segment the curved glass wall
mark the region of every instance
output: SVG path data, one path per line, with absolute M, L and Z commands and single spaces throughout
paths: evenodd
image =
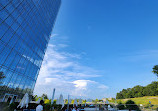
M 61 3 L 61 0 L 0 0 L 0 73 L 2 73 L 5 77 L 4 79 L 0 79 L 0 96 L 1 100 L 4 100 L 4 95 L 15 95 L 19 97 L 17 98 L 21 98 L 26 92 L 30 95 L 32 95 L 35 84 L 41 65 L 47 46 L 53 26 Z

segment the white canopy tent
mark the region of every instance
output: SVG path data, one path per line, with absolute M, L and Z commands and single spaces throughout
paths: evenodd
M 27 92 L 22 99 L 17 107 L 18 107 L 22 108 L 26 106 L 27 109 L 29 101 L 29 96 Z
M 57 99 L 56 102 L 57 105 L 59 105 L 59 99 Z
M 58 104 L 62 105 L 63 108 L 64 106 L 64 102 L 63 95 L 61 93 L 58 101 Z
M 73 106 L 74 105 L 78 106 L 77 98 L 76 100 L 75 98 L 74 102 Z
M 82 99 L 79 99 L 79 104 L 82 104 Z

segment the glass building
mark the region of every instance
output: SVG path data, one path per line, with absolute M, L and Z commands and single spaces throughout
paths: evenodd
M 31 96 L 33 93 L 34 88 L 44 56 L 50 37 L 51 32 L 55 22 L 59 8 L 60 8 L 61 0 L 0 0 L 0 74 L 6 77 L 0 80 L 0 101 L 6 101 L 10 100 L 13 101 L 22 98 L 25 93 L 27 93 Z

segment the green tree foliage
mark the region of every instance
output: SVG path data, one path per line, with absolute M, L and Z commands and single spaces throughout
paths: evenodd
M 119 92 L 118 94 L 117 92 L 116 99 L 124 99 L 124 97 L 122 93 L 123 92 Z
M 41 97 L 45 99 L 49 99 L 48 98 L 47 94 L 42 94 L 42 96 Z
M 1 80 L 5 78 L 5 77 L 3 72 L 0 72 L 0 85 L 2 83 Z
M 156 73 L 157 78 L 158 76 L 158 65 L 156 65 L 153 67 L 153 71 L 152 71 L 155 75 Z
M 46 103 L 44 106 L 45 111 L 50 111 L 51 108 L 51 104 Z
M 38 96 L 37 95 L 33 95 L 32 97 L 32 101 L 37 101 L 38 100 Z
M 44 102 L 46 104 L 51 104 L 51 100 L 47 99 L 45 99 Z
M 65 104 L 68 104 L 68 99 L 65 99 Z
M 103 102 L 103 100 L 99 100 L 99 102 Z
M 76 100 L 71 100 L 71 104 L 74 104 L 74 101 Z
M 91 101 L 94 102 L 96 104 L 98 104 L 96 103 L 100 101 L 97 99 Z
M 95 102 L 99 102 L 98 98 L 97 100 L 96 98 Z
M 82 102 L 84 105 L 87 101 L 86 100 L 82 100 Z
M 150 96 L 154 96 L 158 95 L 158 82 L 155 81 L 150 84 L 144 87 L 139 85 L 136 86 L 132 88 L 124 89 L 118 93 L 117 92 L 116 99 L 134 98 L 137 97 Z
M 56 105 L 57 100 L 55 100 L 57 99 L 53 100 L 53 105 Z

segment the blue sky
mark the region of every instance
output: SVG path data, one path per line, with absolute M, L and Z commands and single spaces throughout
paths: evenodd
M 43 93 L 47 93 L 51 98 L 51 94 L 54 87 L 56 88 L 56 98 L 61 93 L 66 97 L 67 94 L 71 94 L 73 98 L 79 96 L 83 98 L 92 98 L 115 97 L 117 92 L 121 91 L 124 88 L 128 88 L 132 87 L 136 85 L 142 85 L 144 86 L 152 82 L 157 80 L 156 76 L 151 72 L 154 65 L 158 64 L 158 50 L 157 45 L 158 37 L 158 17 L 157 13 L 158 7 L 158 1 L 154 0 L 150 1 L 148 0 L 62 0 L 62 3 L 51 38 L 49 45 L 37 82 L 34 93 L 40 95 Z

